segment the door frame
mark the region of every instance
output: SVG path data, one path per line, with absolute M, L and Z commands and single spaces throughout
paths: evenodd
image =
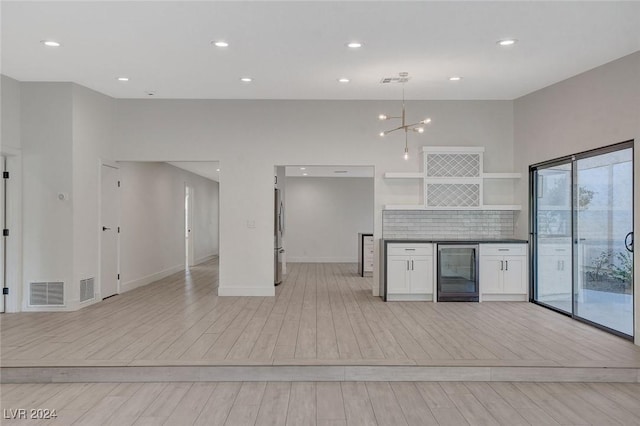
M 105 166 L 118 170 L 118 179 L 120 182 L 120 169 L 119 164 L 115 161 L 102 159 L 98 159 L 98 187 L 100 191 L 100 194 L 98 198 L 98 222 L 96 225 L 96 231 L 98 234 L 98 270 L 100 298 L 96 292 L 96 302 L 102 301 L 102 239 L 103 233 L 101 229 L 102 225 L 102 167 Z M 120 274 L 121 266 L 120 255 L 121 249 L 120 232 L 117 232 L 116 242 L 116 261 L 118 278 L 116 284 L 117 294 L 121 293 L 121 283 Z M 120 227 L 121 206 L 118 202 L 117 219 L 118 227 Z M 120 202 L 120 192 L 118 192 L 118 198 Z
M 6 285 L 9 289 L 9 294 L 5 298 L 4 312 L 9 313 L 18 312 L 26 308 L 26 297 L 23 301 L 23 292 L 24 283 L 22 282 L 23 270 L 22 235 L 22 157 L 20 149 L 4 146 L 0 149 L 0 154 L 6 158 L 7 166 L 10 175 L 5 194 L 7 200 L 6 211 L 7 227 L 10 231 L 6 246 L 7 261 L 5 265 L 7 280 Z
M 632 224 L 632 231 L 635 236 L 635 221 L 637 197 L 635 197 L 636 177 L 635 168 L 637 168 L 635 142 L 633 138 L 625 141 L 538 163 L 529 166 L 529 232 L 531 249 L 529 275 L 530 302 L 541 306 L 631 341 L 635 341 L 640 338 L 638 327 L 638 306 L 637 299 L 640 290 L 636 284 L 638 280 L 638 272 L 635 266 L 638 261 L 637 256 L 633 255 L 633 274 L 632 283 L 633 295 L 632 299 L 633 309 L 633 336 L 576 315 L 575 309 L 577 263 L 577 249 L 575 241 L 577 211 L 575 207 L 577 171 L 576 166 L 578 160 L 589 158 L 626 149 L 632 149 L 632 205 L 633 211 L 631 216 Z M 571 273 L 571 312 L 566 312 L 542 302 L 536 300 L 537 290 L 537 232 L 537 218 L 535 214 L 536 207 L 537 181 L 535 177 L 535 171 L 541 167 L 543 167 L 571 163 L 571 222 L 570 226 L 571 232 Z

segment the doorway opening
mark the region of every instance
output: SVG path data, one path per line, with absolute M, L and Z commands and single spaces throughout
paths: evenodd
M 185 288 L 205 280 L 207 288 L 214 289 L 218 284 L 219 229 L 219 195 L 220 163 L 212 161 L 146 162 L 142 161 L 119 162 L 122 184 L 122 200 L 120 214 L 122 231 L 120 235 L 121 287 L 123 292 L 160 281 L 171 275 L 179 273 L 187 274 Z
M 633 204 L 633 140 L 535 165 L 530 167 L 531 224 L 533 249 L 532 264 L 533 301 L 626 338 L 634 337 Z
M 287 264 L 348 264 L 341 267 L 355 277 L 372 277 L 374 258 L 373 236 L 374 226 L 374 166 L 324 165 L 288 165 L 275 168 L 282 171 L 277 176 L 277 187 L 280 191 L 280 202 L 284 208 L 276 206 L 273 214 L 277 217 L 278 210 L 284 210 L 284 223 L 281 244 L 285 251 Z

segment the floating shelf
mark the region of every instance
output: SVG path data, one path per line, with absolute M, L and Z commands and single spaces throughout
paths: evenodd
M 421 172 L 385 172 L 384 177 L 384 178 L 389 179 L 423 179 L 425 175 Z
M 431 146 L 423 148 L 423 172 L 384 172 L 384 179 L 406 179 L 423 180 L 422 188 L 424 204 L 408 205 L 387 205 L 384 209 L 391 210 L 477 210 L 481 211 L 502 210 L 521 211 L 521 205 L 484 205 L 484 191 L 485 181 L 496 180 L 518 179 L 522 177 L 521 173 L 507 172 L 485 173 L 483 169 L 483 163 L 484 147 L 440 147 Z

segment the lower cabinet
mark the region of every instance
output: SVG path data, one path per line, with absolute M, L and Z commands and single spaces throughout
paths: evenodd
M 433 300 L 434 280 L 434 261 L 432 244 L 389 244 L 387 248 L 386 283 L 386 300 Z
M 508 244 L 504 245 L 492 244 L 480 244 L 479 282 L 480 296 L 481 301 L 503 300 L 526 301 L 528 297 L 527 244 Z

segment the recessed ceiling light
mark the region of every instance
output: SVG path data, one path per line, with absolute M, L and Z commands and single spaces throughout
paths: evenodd
M 515 39 L 504 39 L 497 41 L 497 44 L 501 46 L 509 46 L 513 45 L 518 41 Z
M 243 82 L 248 83 L 253 81 L 254 80 L 250 77 L 242 77 L 239 79 Z
M 220 40 L 218 41 L 213 41 L 212 43 L 217 47 L 222 47 L 220 48 L 227 47 L 230 45 L 227 42 Z
M 307 173 L 302 173 L 303 176 L 307 176 L 309 174 Z
M 350 80 L 347 78 L 340 78 L 339 77 L 338 82 L 343 83 L 348 83 Z
M 129 78 L 127 77 L 117 77 L 117 80 L 123 82 L 128 82 L 129 80 Z
M 300 167 L 300 170 L 306 170 L 306 167 Z
M 52 40 L 42 40 L 41 43 L 48 47 L 60 47 L 61 45 L 60 43 Z
M 218 168 L 217 167 L 216 172 L 220 172 L 220 168 Z
M 450 78 L 449 76 L 449 81 L 459 81 L 463 78 L 459 76 L 451 76 Z
M 362 43 L 358 42 L 351 42 L 347 44 L 347 47 L 354 49 L 356 49 L 362 47 Z

